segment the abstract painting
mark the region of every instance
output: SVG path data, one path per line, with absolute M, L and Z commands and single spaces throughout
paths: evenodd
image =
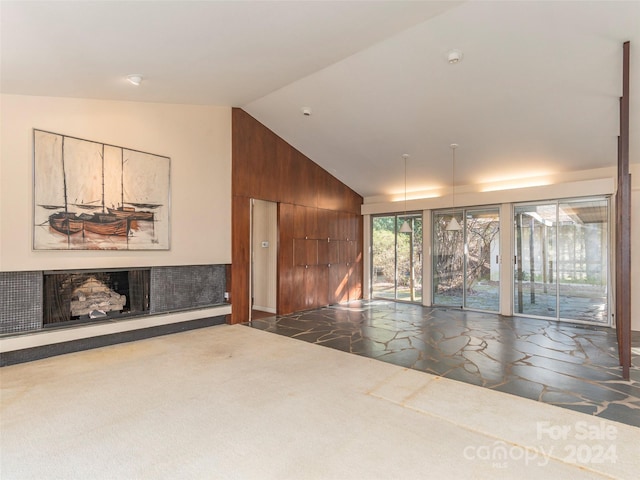
M 35 129 L 33 133 L 34 157 L 34 215 L 33 248 L 37 250 L 168 250 L 170 246 L 170 158 L 127 148 Z

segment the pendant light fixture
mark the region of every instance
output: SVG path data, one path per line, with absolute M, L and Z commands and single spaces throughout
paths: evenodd
M 458 145 L 454 143 L 450 145 L 452 152 L 452 199 L 453 213 L 450 222 L 446 226 L 446 231 L 460 231 L 462 227 L 457 220 L 455 216 L 456 215 L 455 204 L 455 152 Z
M 404 172 L 405 176 L 404 178 L 405 182 L 404 189 L 404 212 L 405 220 L 402 225 L 400 229 L 400 233 L 412 233 L 412 228 L 407 219 L 406 220 L 407 206 L 407 160 L 409 155 L 405 153 L 401 156 L 404 160 Z

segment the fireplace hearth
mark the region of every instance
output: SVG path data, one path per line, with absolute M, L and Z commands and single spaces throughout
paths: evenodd
M 81 322 L 107 318 L 141 314 L 149 311 L 150 301 L 150 269 L 119 270 L 46 272 L 44 276 L 43 287 L 43 327 L 69 322 Z

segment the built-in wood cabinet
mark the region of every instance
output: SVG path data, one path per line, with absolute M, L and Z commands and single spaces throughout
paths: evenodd
M 250 248 L 250 198 L 278 202 L 278 313 L 283 314 L 359 298 L 362 294 L 362 218 L 360 212 L 363 198 L 320 167 L 241 109 L 233 108 L 232 113 L 232 256 L 231 295 L 233 305 L 232 324 L 249 320 Z
M 279 299 L 279 305 L 283 310 L 298 311 L 361 298 L 362 293 L 361 284 L 361 216 L 353 213 L 334 211 L 281 203 L 280 207 L 281 217 L 279 225 L 281 235 L 279 271 L 284 274 L 291 270 L 290 276 L 293 280 L 293 285 L 298 287 L 297 292 L 304 291 L 304 295 L 297 295 L 295 289 L 283 288 Z

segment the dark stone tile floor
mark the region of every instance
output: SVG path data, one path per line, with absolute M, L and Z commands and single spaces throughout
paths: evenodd
M 615 329 L 518 317 L 504 317 L 499 315 L 445 308 L 433 308 L 381 300 L 353 302 L 284 316 L 273 316 L 254 320 L 247 325 L 263 330 L 464 382 L 555 405 L 631 425 L 640 427 L 640 332 L 633 332 L 632 343 L 633 351 L 630 381 L 623 381 L 618 361 Z

